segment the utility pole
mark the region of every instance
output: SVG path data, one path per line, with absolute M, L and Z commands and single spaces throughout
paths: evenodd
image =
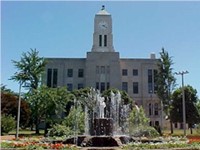
M 184 136 L 186 136 L 186 115 L 185 102 L 185 98 L 184 83 L 184 74 L 190 73 L 187 71 L 182 71 L 180 72 L 175 72 L 176 75 L 181 75 L 182 79 L 182 105 L 183 109 L 182 107 L 183 111 L 183 124 L 184 132 Z

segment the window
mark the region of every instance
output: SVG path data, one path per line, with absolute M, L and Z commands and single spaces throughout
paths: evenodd
M 152 106 L 150 102 L 149 107 L 149 116 L 153 115 L 152 114 Z
M 152 94 L 152 93 L 156 93 L 157 91 L 157 87 L 158 89 L 156 82 L 157 78 L 157 74 L 158 74 L 157 70 L 153 69 L 155 70 L 151 69 L 148 69 L 148 92 Z
M 78 84 L 78 89 L 80 89 L 84 88 L 83 84 L 81 83 Z
M 137 69 L 133 69 L 133 76 L 138 76 L 138 70 Z
M 107 35 L 104 35 L 104 45 L 106 48 L 107 44 Z
M 84 69 L 79 69 L 78 72 L 78 77 L 80 78 L 84 77 Z
M 157 93 L 158 87 L 156 83 L 157 79 L 158 71 L 156 70 L 154 70 L 154 93 Z
M 126 82 L 122 82 L 122 90 L 128 92 L 128 83 Z
M 57 79 L 58 69 L 53 69 L 53 88 L 57 87 Z
M 49 68 L 47 71 L 47 86 L 49 87 L 53 87 L 53 88 L 57 87 L 58 73 L 58 69 L 53 69 Z
M 68 91 L 72 91 L 73 89 L 73 84 L 69 83 L 68 82 L 67 87 Z
M 158 103 L 155 103 L 154 106 L 154 115 L 158 115 Z
M 148 92 L 151 93 L 153 92 L 153 74 L 151 69 L 148 69 Z
M 105 83 L 103 82 L 101 82 L 101 87 L 100 91 L 102 92 L 105 91 Z
M 149 126 L 153 126 L 153 124 L 151 120 L 149 123 Z
M 138 94 L 139 93 L 138 82 L 133 82 L 133 94 Z
M 107 83 L 107 89 L 111 88 L 110 87 L 110 83 L 108 81 Z
M 73 69 L 68 69 L 67 74 L 68 77 L 73 77 Z
M 47 86 L 50 87 L 51 87 L 51 83 L 52 75 L 52 69 L 48 69 L 47 72 Z
M 102 35 L 99 35 L 99 45 L 101 48 L 102 44 Z
M 128 70 L 126 69 L 122 69 L 122 76 L 127 76 L 128 74 Z
M 99 89 L 99 82 L 96 82 L 96 89 L 100 90 Z
M 155 126 L 159 126 L 159 121 L 155 121 Z

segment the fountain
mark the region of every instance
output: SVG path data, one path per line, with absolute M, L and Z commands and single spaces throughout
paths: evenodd
M 108 147 L 119 146 L 128 142 L 132 139 L 128 137 L 128 119 L 130 108 L 129 104 L 125 104 L 122 100 L 120 92 L 118 90 L 115 94 L 112 90 L 109 97 L 103 97 L 99 91 L 92 88 L 91 88 L 85 101 L 87 101 L 87 104 L 85 106 L 85 134 L 80 136 L 75 137 L 72 139 L 76 139 L 76 143 L 71 139 L 67 139 L 69 140 L 65 142 L 70 144 L 70 140 L 73 143 L 77 144 L 78 146 L 97 147 Z
M 135 108 L 132 112 L 130 104 L 125 103 L 119 91 L 115 92 L 111 91 L 109 97 L 103 97 L 99 91 L 92 88 L 91 87 L 90 91 L 83 101 L 85 102 L 84 106 L 85 116 L 85 131 L 84 135 L 78 135 L 76 130 L 78 126 L 75 118 L 74 125 L 74 137 L 66 139 L 63 143 L 71 144 L 75 144 L 79 146 L 86 147 L 112 147 L 121 146 L 122 144 L 126 144 L 130 142 L 138 141 L 138 138 L 132 137 L 134 136 L 131 131 L 129 127 L 136 126 L 136 131 L 140 132 L 138 128 L 139 122 L 139 117 L 138 113 L 140 112 L 140 108 L 135 104 Z M 135 116 L 134 121 L 133 119 L 134 124 L 130 124 L 128 119 L 130 115 L 135 113 L 136 118 Z M 74 107 L 78 104 L 75 103 Z

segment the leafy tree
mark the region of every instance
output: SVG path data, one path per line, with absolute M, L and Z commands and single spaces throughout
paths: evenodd
M 158 73 L 156 77 L 157 93 L 158 97 L 159 97 L 163 104 L 164 108 L 163 108 L 166 115 L 169 116 L 170 108 L 171 95 L 173 88 L 174 90 L 175 85 L 175 81 L 176 81 L 172 71 L 173 71 L 172 64 L 173 66 L 173 62 L 172 57 L 170 57 L 167 51 L 162 48 L 162 51 L 160 53 L 160 60 L 158 64 Z M 172 122 L 171 124 L 171 131 L 173 134 Z
M 159 135 L 157 131 L 156 132 L 155 128 L 148 126 L 149 118 L 146 117 L 144 110 L 142 107 L 138 108 L 137 107 L 133 107 L 132 111 L 131 111 L 128 119 L 129 123 L 129 133 L 134 136 L 148 136 L 152 137 L 157 136 Z
M 18 95 L 13 92 L 10 90 L 2 90 L 1 93 L 1 113 L 4 114 L 8 114 L 12 115 L 15 119 L 17 119 L 18 101 L 19 100 Z M 31 114 L 30 108 L 27 102 L 22 98 L 21 104 L 20 115 L 21 113 L 20 118 L 20 126 L 22 127 L 26 127 L 28 125 L 30 117 L 30 112 Z
M 186 115 L 186 123 L 188 123 L 190 128 L 192 128 L 192 125 L 199 123 L 200 123 L 200 113 L 197 106 L 198 99 L 197 95 L 197 91 L 191 86 L 189 85 L 184 87 L 185 97 Z M 182 99 L 182 88 L 178 88 L 178 89 L 174 91 L 173 95 L 173 99 L 171 113 L 172 114 L 174 114 L 170 117 L 173 122 L 183 122 Z M 191 131 L 192 133 L 192 130 Z
M 22 56 L 20 61 L 18 61 L 12 60 L 12 61 L 14 65 L 18 70 L 18 73 L 15 73 L 11 78 L 11 80 L 17 81 L 21 83 L 26 82 L 28 86 L 30 91 L 34 89 L 37 89 L 41 80 L 42 73 L 43 73 L 45 68 L 46 62 L 44 59 L 44 58 L 38 56 L 39 52 L 35 49 L 31 49 L 31 51 L 26 53 L 22 53 Z
M 10 115 L 2 114 L 1 117 L 1 135 L 3 133 L 7 133 L 14 129 L 15 127 L 16 122 L 15 121 L 14 117 L 13 117 Z
M 32 113 L 34 121 L 36 128 L 36 134 L 39 134 L 39 126 L 40 122 L 44 117 L 46 125 L 56 123 L 54 122 L 59 122 L 62 116 L 62 114 L 65 110 L 66 105 L 70 100 L 70 94 L 65 87 L 54 88 L 50 88 L 45 86 L 42 86 L 36 90 L 32 91 L 32 93 L 28 94 L 27 98 L 32 110 Z M 45 133 L 47 133 L 47 129 L 46 128 Z
M 84 116 L 84 112 L 81 106 L 79 106 L 76 108 L 72 107 L 68 116 L 66 117 L 65 118 L 62 123 L 64 125 L 68 127 L 70 127 L 71 130 L 74 131 L 74 129 L 78 132 L 76 133 L 82 134 L 84 133 L 85 125 L 84 118 L 85 120 Z
M 124 104 L 128 104 L 133 102 L 129 95 L 124 91 L 120 91 L 121 97 L 123 101 Z M 105 97 L 110 98 L 111 94 L 111 91 L 115 94 L 120 90 L 116 89 L 113 88 L 111 89 L 106 90 L 101 94 Z

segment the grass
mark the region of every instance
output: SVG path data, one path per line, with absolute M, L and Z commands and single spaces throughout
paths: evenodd
M 184 136 L 184 130 L 182 129 L 174 129 L 174 133 L 172 135 L 171 132 L 169 129 L 165 129 L 164 131 L 163 129 L 163 135 L 179 136 Z M 196 130 L 197 129 L 193 129 L 193 134 L 191 134 L 189 129 L 186 130 L 186 135 L 196 136 L 200 136 L 199 132 L 198 134 Z
M 36 135 L 35 132 L 36 131 L 32 131 L 29 129 L 20 129 L 19 132 L 19 136 L 26 136 L 24 137 L 28 136 L 26 137 L 33 136 L 39 136 L 44 135 L 44 130 L 40 130 L 40 135 Z M 16 130 L 11 130 L 13 131 L 10 131 L 7 135 L 16 135 Z M 7 134 L 3 134 L 5 135 Z

